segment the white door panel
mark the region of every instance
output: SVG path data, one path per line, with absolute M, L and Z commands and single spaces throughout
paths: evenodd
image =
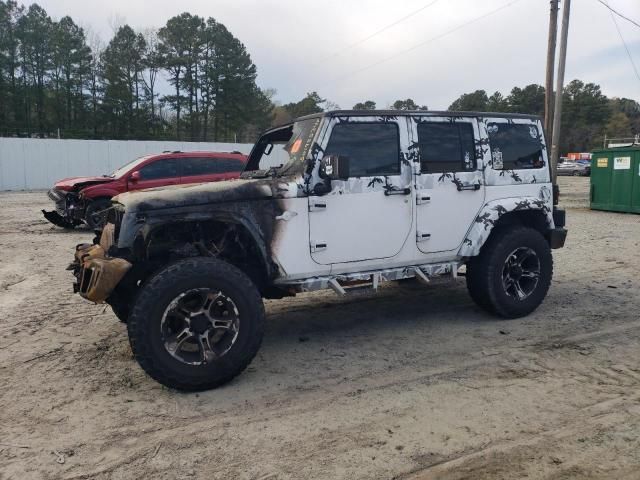
M 424 253 L 440 252 L 458 249 L 481 207 L 483 203 L 484 189 L 479 190 L 459 191 L 455 188 L 448 187 L 444 188 L 422 189 L 417 192 L 418 203 L 417 207 L 418 221 L 418 249 Z
M 454 121 L 449 117 L 434 117 L 423 118 L 417 123 L 412 135 L 419 145 L 421 158 L 421 174 L 415 177 L 417 232 L 416 238 L 419 251 L 426 254 L 458 250 L 483 205 L 486 191 L 483 176 L 483 166 L 489 156 L 482 150 L 481 134 L 474 118 L 459 118 Z M 444 138 L 432 133 L 422 145 L 420 138 L 420 128 L 428 125 L 442 130 Z M 451 129 L 458 129 L 458 145 L 445 136 L 456 131 Z M 450 148 L 441 153 L 440 145 L 453 145 L 457 148 Z M 430 167 L 435 170 L 430 174 Z
M 409 143 L 408 118 L 377 116 L 355 116 L 347 118 L 333 118 L 321 141 L 321 148 L 325 155 L 341 155 L 349 160 L 349 178 L 330 181 L 330 194 L 309 197 L 309 241 L 312 260 L 317 263 L 325 265 L 383 259 L 398 256 L 410 237 L 412 243 L 415 235 L 415 227 L 413 217 L 415 201 L 411 181 L 411 166 L 407 159 Z
M 411 232 L 412 220 L 412 195 L 385 195 L 383 190 L 367 192 L 309 197 L 309 212 L 311 255 L 318 264 L 327 264 L 393 257 L 399 253 Z

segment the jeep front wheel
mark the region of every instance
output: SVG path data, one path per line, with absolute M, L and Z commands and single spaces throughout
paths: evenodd
M 502 229 L 493 233 L 478 256 L 471 259 L 467 265 L 467 285 L 470 295 L 478 305 L 490 312 L 506 318 L 515 318 L 525 316 L 537 308 L 545 298 L 551 282 L 553 270 L 553 262 L 550 247 L 544 237 L 535 229 L 519 227 L 510 230 Z
M 264 332 L 264 307 L 257 288 L 245 274 L 235 267 L 223 261 L 212 258 L 192 258 L 175 263 L 165 268 L 148 281 L 139 293 L 128 319 L 128 333 L 133 354 L 145 372 L 163 385 L 177 389 L 194 391 L 214 388 L 227 382 L 239 374 L 247 367 L 258 351 Z

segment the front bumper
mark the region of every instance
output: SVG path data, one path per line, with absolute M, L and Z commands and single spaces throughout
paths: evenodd
M 51 211 L 41 210 L 47 220 L 55 225 L 65 228 L 72 228 L 81 224 L 84 216 L 84 210 L 82 202 L 75 193 L 62 191 L 57 189 L 52 189 L 47 192 L 48 197 L 55 203 L 55 210 Z
M 561 248 L 564 246 L 566 238 L 568 231 L 564 228 L 555 228 L 550 231 L 549 238 L 550 248 L 555 249 Z
M 43 209 L 42 212 L 46 220 L 55 225 L 64 228 L 73 228 L 79 224 L 80 222 L 71 221 L 66 219 L 65 217 L 61 215 L 56 211 L 47 211 Z
M 96 303 L 103 303 L 111 294 L 114 289 L 133 265 L 125 259 L 107 256 L 107 252 L 113 243 L 114 228 L 113 224 L 107 224 L 104 228 L 100 239 L 100 243 L 95 245 L 89 244 L 77 244 L 73 262 L 68 268 L 73 271 L 76 280 L 73 286 L 74 292 L 78 293 L 84 298 Z
M 567 230 L 564 228 L 566 224 L 566 213 L 564 209 L 560 209 L 555 206 L 554 205 L 552 214 L 555 228 L 551 229 L 549 233 L 549 242 L 552 249 L 557 249 L 563 247 L 566 239 L 567 234 Z

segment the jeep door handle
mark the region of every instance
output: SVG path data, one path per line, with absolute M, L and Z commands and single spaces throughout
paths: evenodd
M 411 188 L 407 187 L 404 187 L 406 188 L 385 190 L 384 194 L 386 195 L 384 196 L 397 195 L 409 195 L 411 192 Z
M 476 183 L 476 184 L 463 185 L 459 184 L 457 186 L 457 190 L 460 191 L 467 190 L 472 191 L 476 191 L 480 189 L 481 185 L 480 183 Z
M 310 203 L 308 208 L 309 212 L 320 211 L 324 211 L 328 208 L 326 203 L 318 203 L 312 202 L 314 203 Z

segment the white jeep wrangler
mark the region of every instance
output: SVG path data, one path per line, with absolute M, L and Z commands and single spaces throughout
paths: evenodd
M 381 282 L 414 278 L 426 283 L 435 276 L 456 276 L 463 265 L 469 292 L 476 303 L 493 314 L 509 318 L 523 316 L 534 310 L 544 299 L 552 278 L 552 248 L 562 247 L 566 236 L 564 212 L 554 207 L 558 196 L 551 183 L 547 149 L 540 120 L 533 116 L 452 112 L 337 111 L 308 116 L 264 133 L 253 148 L 246 170 L 238 180 L 127 193 L 115 197 L 106 225 L 92 244 L 78 245 L 73 266 L 76 291 L 89 300 L 109 303 L 121 320 L 127 323 L 132 351 L 145 372 L 167 386 L 189 390 L 209 389 L 223 384 L 243 371 L 255 356 L 263 336 L 265 317 L 262 298 L 277 298 L 329 287 L 342 296 L 365 289 L 376 290 Z

